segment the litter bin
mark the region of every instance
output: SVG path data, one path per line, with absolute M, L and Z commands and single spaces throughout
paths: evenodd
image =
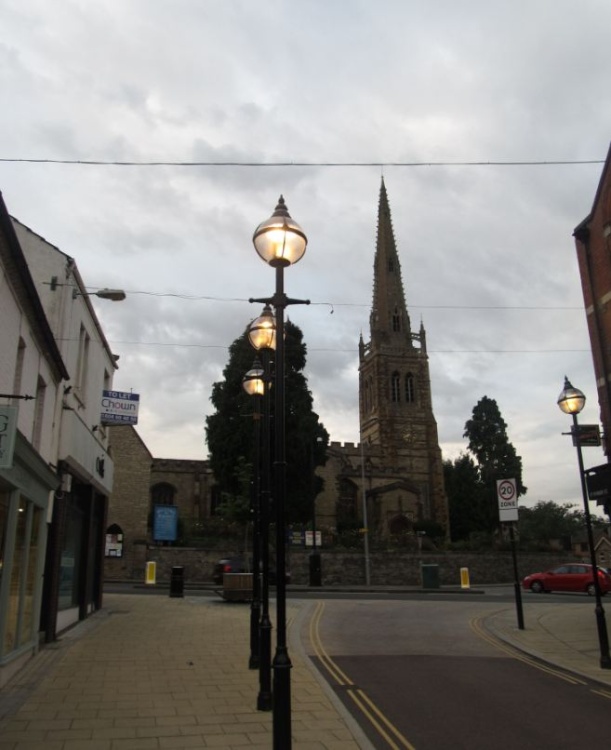
M 173 598 L 184 597 L 184 566 L 173 566 L 171 571 L 170 592 L 169 596 Z
M 437 589 L 440 587 L 439 576 L 439 566 L 436 564 L 421 564 L 421 569 L 422 587 L 426 589 Z

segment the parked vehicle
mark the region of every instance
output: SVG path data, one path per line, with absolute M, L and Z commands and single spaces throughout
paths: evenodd
M 584 592 L 591 596 L 595 595 L 595 588 L 591 565 L 583 563 L 569 563 L 545 572 L 535 573 L 525 577 L 522 582 L 522 587 L 535 593 L 558 591 L 577 592 Z M 598 578 L 602 595 L 611 590 L 611 576 L 602 568 L 598 568 Z
M 212 576 L 214 584 L 219 585 L 223 584 L 223 577 L 225 573 L 235 573 L 252 572 L 252 567 L 248 568 L 245 564 L 244 559 L 240 557 L 230 557 L 221 559 L 215 563 Z M 274 586 L 276 582 L 276 575 L 275 564 L 270 564 L 269 573 L 269 583 Z M 285 579 L 288 584 L 291 580 L 291 573 L 287 569 Z

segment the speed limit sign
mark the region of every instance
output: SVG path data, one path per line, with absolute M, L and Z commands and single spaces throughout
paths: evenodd
M 518 521 L 518 503 L 516 483 L 516 479 L 502 479 L 496 481 L 497 489 L 497 493 L 499 512 L 499 518 L 501 522 L 507 522 Z

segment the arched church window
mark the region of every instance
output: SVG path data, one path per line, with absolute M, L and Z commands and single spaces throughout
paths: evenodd
M 373 379 L 371 376 L 369 379 L 370 402 L 370 412 L 373 412 L 374 408 L 374 394 L 373 383 Z
M 173 505 L 176 491 L 175 487 L 169 483 L 165 482 L 161 482 L 151 486 L 151 505 Z
M 392 330 L 395 332 L 399 332 L 401 329 L 401 316 L 399 311 L 397 307 L 395 307 L 392 317 Z
M 396 403 L 400 401 L 400 377 L 399 373 L 395 371 L 391 376 L 391 401 Z
M 405 397 L 407 403 L 415 403 L 415 391 L 414 378 L 411 372 L 405 376 Z

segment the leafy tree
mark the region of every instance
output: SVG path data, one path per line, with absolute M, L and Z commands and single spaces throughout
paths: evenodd
M 313 403 L 304 372 L 307 351 L 301 330 L 289 320 L 285 326 L 285 390 L 286 402 L 285 423 L 286 445 L 286 504 L 287 522 L 304 522 L 311 519 L 314 495 L 322 490 L 322 479 L 314 476 L 314 468 L 325 463 L 328 434 L 313 409 Z M 224 379 L 213 385 L 211 400 L 216 412 L 206 418 L 205 428 L 211 467 L 221 492 L 233 496 L 240 496 L 240 478 L 236 471 L 241 459 L 252 466 L 254 450 L 254 429 L 252 417 L 253 411 L 253 397 L 246 394 L 242 386 L 243 376 L 252 366 L 256 353 L 250 344 L 246 330 L 229 348 L 229 360 L 223 372 Z M 274 432 L 274 401 L 272 388 L 270 408 L 270 452 L 273 462 Z
M 571 538 L 585 531 L 585 511 L 575 509 L 570 503 L 558 504 L 551 501 L 540 501 L 531 508 L 525 507 L 519 507 L 519 531 L 521 547 L 535 547 L 546 550 L 556 540 L 560 541 L 564 549 L 570 549 Z M 594 526 L 605 526 L 604 520 L 592 515 L 591 519 Z
M 451 538 L 452 542 L 468 540 L 473 531 L 482 529 L 486 527 L 487 519 L 486 498 L 478 467 L 471 456 L 467 454 L 461 454 L 454 462 L 447 460 L 443 462 L 444 478 L 445 486 L 448 498 Z
M 466 422 L 463 437 L 468 438 L 468 449 L 475 458 L 485 497 L 483 527 L 478 530 L 492 531 L 498 525 L 498 504 L 496 490 L 496 481 L 502 479 L 515 478 L 518 497 L 526 493 L 527 489 L 522 482 L 522 459 L 518 456 L 514 447 L 508 440 L 506 424 L 502 417 L 496 401 L 485 396 L 474 407 L 471 419 Z

